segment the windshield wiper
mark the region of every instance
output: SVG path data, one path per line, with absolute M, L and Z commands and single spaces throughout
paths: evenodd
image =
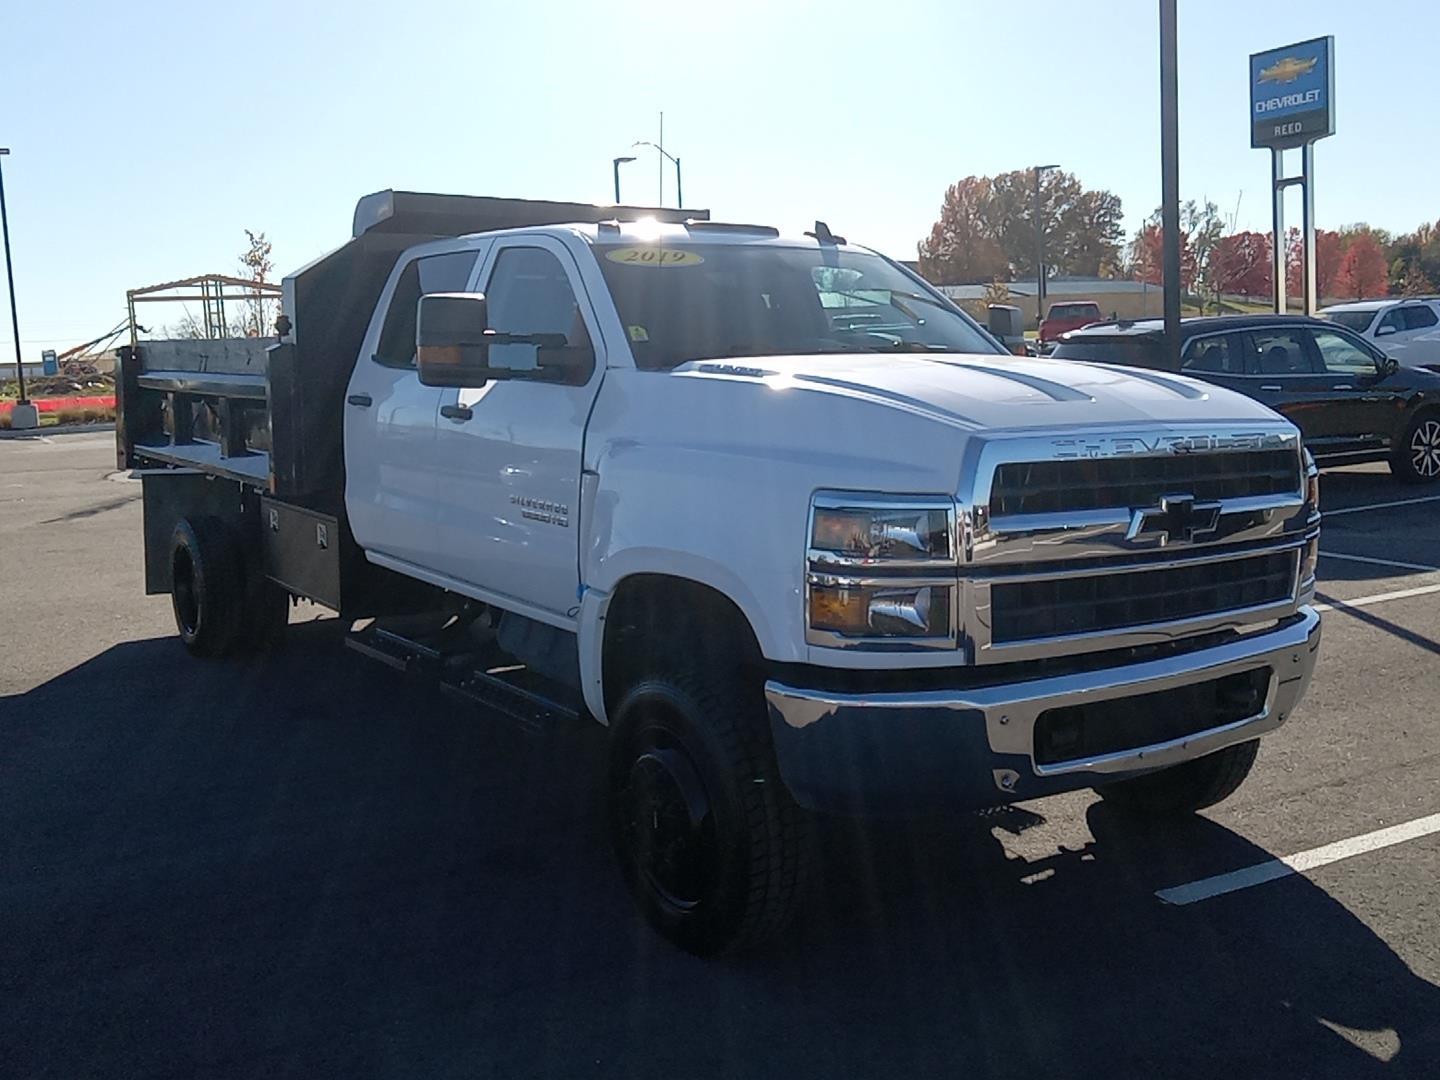
M 816 355 L 875 351 L 844 342 L 836 341 L 821 347 L 813 345 L 788 347 L 780 344 L 760 345 L 733 345 L 719 352 L 688 357 L 685 362 L 695 362 L 721 360 L 762 356 Z
M 896 289 L 878 290 L 888 292 L 890 306 L 896 308 L 907 317 L 918 323 L 923 321 L 916 313 L 899 300 L 917 301 L 944 310 L 949 310 L 947 302 L 928 295 Z M 866 296 L 862 293 L 843 291 L 835 291 L 835 295 L 861 300 L 874 306 L 876 302 L 873 296 Z

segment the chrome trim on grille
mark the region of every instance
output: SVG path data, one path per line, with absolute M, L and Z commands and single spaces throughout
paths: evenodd
M 1213 424 L 1126 428 L 1061 437 L 998 432 L 972 436 L 967 444 L 956 496 L 896 496 L 826 491 L 814 495 L 807 519 L 804 603 L 807 645 L 885 653 L 958 648 L 962 662 L 996 663 L 1154 644 L 1214 631 L 1247 629 L 1291 615 L 1314 593 L 1314 580 L 1297 582 L 1284 600 L 1155 623 L 993 644 L 991 590 L 994 584 L 1167 569 L 1293 551 L 1297 578 L 1303 546 L 1318 535 L 1319 511 L 1306 500 L 1305 465 L 1298 432 L 1286 422 L 1216 430 Z M 990 504 L 996 470 L 1003 464 L 1102 458 L 1169 458 L 1175 454 L 1221 455 L 1286 450 L 1297 455 L 1296 491 L 1220 499 L 1216 531 L 1205 536 L 1172 538 L 1162 547 L 1152 534 L 1127 540 L 1137 507 L 1119 505 L 1069 513 L 991 515 Z M 809 627 L 811 586 L 845 584 L 902 588 L 949 587 L 949 635 L 928 638 L 848 636 Z M 954 559 L 884 559 L 852 557 L 811 547 L 816 508 L 946 509 L 950 524 Z M 1026 572 L 1026 564 L 1046 563 L 1045 568 Z M 1179 499 L 1192 492 L 1164 492 Z
M 1160 622 L 996 643 L 992 642 L 992 586 L 1000 583 L 1121 574 L 1213 563 L 1293 550 L 1297 576 L 1301 549 L 1319 525 L 1307 501 L 1299 435 L 1292 426 L 1258 426 L 1240 430 L 1131 429 L 1069 437 L 1025 436 L 977 440 L 957 494 L 962 586 L 959 639 L 974 663 L 1008 662 L 1159 643 L 1208 632 L 1249 627 L 1294 613 L 1304 595 L 1297 581 L 1284 600 Z M 1162 547 L 1143 536 L 1126 540 L 1137 508 L 1128 505 L 1055 513 L 990 515 L 991 496 L 997 470 L 1004 464 L 1099 458 L 1168 458 L 1176 453 L 1213 455 L 1286 450 L 1297 455 L 1296 491 L 1219 499 L 1217 531 L 1195 539 L 1172 538 Z M 1047 563 L 1043 570 L 1025 572 L 1030 563 Z

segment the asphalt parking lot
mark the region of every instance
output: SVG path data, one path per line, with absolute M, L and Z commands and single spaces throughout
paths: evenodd
M 596 782 L 604 732 L 594 725 L 529 736 L 341 648 L 333 619 L 296 624 L 284 652 L 241 664 L 191 661 L 172 637 L 168 598 L 142 595 L 139 484 L 114 480 L 110 434 L 0 440 L 0 822 L 0 1077 L 783 1076 L 1434 1077 L 1440 1074 L 1440 818 L 1440 681 L 1440 492 L 1402 487 L 1374 467 L 1325 473 L 1321 598 L 1327 610 L 1320 665 L 1306 702 L 1264 746 L 1254 775 L 1233 799 L 1185 825 L 1146 829 L 1116 818 L 1087 793 L 1030 803 L 1020 812 L 919 825 L 829 822 L 823 831 L 821 884 L 805 922 L 773 953 L 709 965 L 663 945 L 634 916 L 604 844 Z M 1300 872 L 1181 905 L 1155 893 L 1316 849 Z

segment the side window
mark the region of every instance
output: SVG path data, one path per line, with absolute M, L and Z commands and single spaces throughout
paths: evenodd
M 376 362 L 388 367 L 411 368 L 415 367 L 415 348 L 417 309 L 420 296 L 440 292 L 460 292 L 465 290 L 478 254 L 473 251 L 462 251 L 421 257 L 413 260 L 402 270 L 389 306 L 374 358 Z
M 1396 332 L 1405 329 L 1405 319 L 1402 308 L 1391 308 L 1382 318 L 1376 326 L 1376 333 L 1383 331 Z
M 555 255 L 541 248 L 511 247 L 500 251 L 485 290 L 490 327 L 497 332 L 516 334 L 563 334 L 571 346 L 589 345 L 589 339 L 574 291 L 562 265 Z M 490 366 L 527 370 L 536 368 L 536 346 L 523 344 L 492 345 L 489 357 Z
M 1182 357 L 1182 369 L 1189 372 L 1235 375 L 1246 374 L 1243 351 L 1237 347 L 1237 339 L 1229 335 L 1198 338 L 1188 344 Z
M 1432 309 L 1423 305 L 1415 305 L 1400 309 L 1404 320 L 1404 330 L 1425 330 L 1436 326 L 1440 319 Z
M 1305 344 L 1299 333 L 1289 330 L 1255 330 L 1244 336 L 1248 342 L 1249 370 L 1253 373 L 1263 375 L 1305 375 L 1314 373 L 1307 354 Z
M 1325 330 L 1315 330 L 1312 335 L 1323 362 L 1325 371 L 1329 374 L 1342 375 L 1376 375 L 1376 363 L 1374 357 L 1356 344 L 1336 333 Z

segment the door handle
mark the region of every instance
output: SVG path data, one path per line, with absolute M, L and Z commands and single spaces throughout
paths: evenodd
M 1283 388 L 1279 385 L 1260 385 L 1259 390 L 1267 392 L 1280 392 Z
M 470 420 L 473 416 L 473 410 L 470 406 L 452 405 L 445 405 L 440 408 L 441 415 L 455 422 L 462 422 Z
M 373 404 L 373 399 L 369 394 L 363 393 L 352 394 L 347 397 L 347 403 L 350 405 L 364 408 L 369 407 Z
M 1352 384 L 1339 384 L 1331 387 L 1332 391 L 1353 391 L 1356 387 Z

